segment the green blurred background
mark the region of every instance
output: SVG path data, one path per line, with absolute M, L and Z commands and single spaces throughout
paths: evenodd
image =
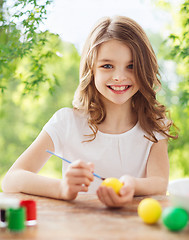
M 39 30 L 40 24 L 46 19 L 48 6 L 52 4 L 52 0 L 37 1 L 33 0 L 22 0 L 14 1 L 14 6 L 11 10 L 6 0 L 0 0 L 0 108 L 0 184 L 3 177 L 12 164 L 19 156 L 33 141 L 37 136 L 44 125 L 54 113 L 58 109 L 64 107 L 71 107 L 73 95 L 79 82 L 79 65 L 80 55 L 74 44 L 67 42 L 63 42 L 59 36 L 48 31 Z M 162 8 L 166 11 L 172 11 L 174 21 L 169 29 L 170 33 L 166 38 L 159 34 L 147 31 L 147 34 L 157 55 L 162 77 L 162 89 L 158 94 L 159 101 L 167 106 L 176 125 L 179 129 L 179 136 L 178 140 L 170 140 L 169 145 L 170 171 L 170 179 L 174 179 L 189 176 L 189 70 L 189 1 L 180 1 L 179 9 L 173 10 L 171 6 L 171 1 L 160 1 L 152 1 L 157 10 Z M 61 178 L 61 161 L 53 156 L 46 164 L 40 172 L 40 174 L 54 177 Z M 167 79 L 166 74 L 169 68 L 174 69 L 170 79 Z M 176 82 L 176 87 L 170 89 L 170 80 Z

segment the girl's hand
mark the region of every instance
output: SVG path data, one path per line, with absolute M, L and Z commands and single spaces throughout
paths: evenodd
M 127 175 L 120 177 L 120 181 L 123 182 L 124 185 L 123 186 L 120 190 L 119 195 L 115 193 L 115 192 L 112 188 L 104 186 L 100 186 L 97 191 L 97 194 L 100 201 L 109 207 L 121 207 L 125 205 L 126 203 L 131 202 L 134 196 L 135 190 L 135 181 L 133 177 Z
M 76 198 L 79 191 L 80 192 L 87 192 L 90 184 L 94 179 L 94 177 L 92 173 L 94 171 L 94 167 L 93 163 L 86 163 L 80 160 L 77 160 L 68 166 L 68 168 L 66 172 L 63 180 L 61 180 L 60 193 L 60 198 L 66 200 L 72 200 Z

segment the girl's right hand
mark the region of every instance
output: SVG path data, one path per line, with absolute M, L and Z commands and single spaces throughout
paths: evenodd
M 60 193 L 60 199 L 68 200 L 72 200 L 76 198 L 79 191 L 80 192 L 87 192 L 89 186 L 94 179 L 93 173 L 94 169 L 94 164 L 92 163 L 86 163 L 80 160 L 77 160 L 69 165 L 63 180 L 61 180 Z

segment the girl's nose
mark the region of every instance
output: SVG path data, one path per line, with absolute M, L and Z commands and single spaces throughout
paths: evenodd
M 123 81 L 127 79 L 127 77 L 123 78 L 118 77 L 114 78 L 114 81 L 119 82 Z
M 122 76 L 118 75 L 114 77 L 113 78 L 114 81 L 119 82 L 127 80 L 129 78 L 126 76 Z
M 128 75 L 127 77 L 128 73 L 127 75 L 126 71 L 121 70 L 123 71 L 120 70 L 118 71 L 117 71 L 114 73 L 113 80 L 118 82 L 119 81 L 123 81 L 128 79 Z

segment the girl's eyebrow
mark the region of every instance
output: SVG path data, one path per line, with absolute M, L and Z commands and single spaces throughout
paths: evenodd
M 97 60 L 97 62 L 116 62 L 114 60 L 110 59 L 101 59 Z M 133 60 L 131 60 L 126 63 L 128 64 L 133 63 Z
M 102 59 L 98 60 L 98 62 L 113 62 L 113 60 L 109 59 Z

